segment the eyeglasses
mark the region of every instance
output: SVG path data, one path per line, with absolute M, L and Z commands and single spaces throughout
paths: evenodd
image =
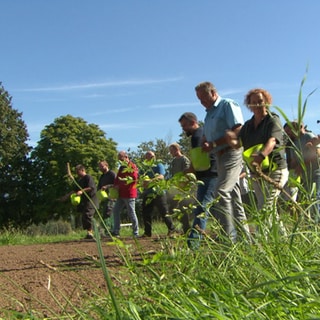
M 255 104 L 248 104 L 248 107 L 252 108 L 259 107 L 267 107 L 267 108 L 271 105 L 264 103 L 257 103 Z

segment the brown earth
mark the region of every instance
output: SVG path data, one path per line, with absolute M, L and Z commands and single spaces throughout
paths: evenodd
M 81 307 L 85 300 L 96 294 L 108 294 L 107 286 L 102 271 L 96 242 L 91 240 L 76 241 L 47 244 L 25 245 L 16 245 L 0 246 L 0 319 L 14 319 L 13 314 L 9 317 L 7 311 L 12 310 L 24 313 L 34 310 L 39 317 L 58 317 L 59 314 L 63 314 L 63 309 L 70 310 L 75 306 Z M 116 285 L 116 280 L 124 265 L 118 248 L 110 239 L 101 241 L 104 258 L 113 281 Z M 129 239 L 121 239 L 128 249 L 134 261 L 141 261 L 141 253 L 153 255 L 160 246 L 160 242 L 155 239 L 140 239 L 136 241 Z

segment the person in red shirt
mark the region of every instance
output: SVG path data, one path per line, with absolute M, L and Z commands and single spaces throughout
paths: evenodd
M 118 159 L 121 164 L 114 182 L 114 187 L 117 188 L 119 195 L 114 206 L 113 210 L 114 222 L 114 226 L 111 234 L 116 237 L 119 237 L 120 233 L 120 215 L 125 206 L 126 207 L 128 215 L 132 224 L 133 234 L 134 237 L 138 237 L 139 233 L 139 229 L 138 220 L 135 210 L 135 201 L 137 197 L 137 191 L 138 169 L 136 165 L 131 161 L 125 151 L 120 151 L 118 154 Z

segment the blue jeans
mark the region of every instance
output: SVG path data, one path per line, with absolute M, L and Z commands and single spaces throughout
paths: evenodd
M 214 206 L 213 211 L 221 226 L 226 236 L 234 243 L 237 239 L 237 230 L 241 231 L 247 240 L 250 240 L 250 234 L 245 213 L 243 208 L 239 183 L 239 177 L 242 167 L 242 148 L 238 149 L 230 149 L 221 154 L 217 153 L 217 165 L 218 177 L 214 194 L 215 198 L 219 199 L 218 204 Z
M 196 249 L 199 245 L 199 241 L 202 237 L 200 233 L 196 229 L 196 227 L 204 231 L 206 228 L 207 220 L 210 213 L 209 212 L 208 208 L 205 207 L 214 200 L 213 193 L 216 185 L 217 179 L 216 175 L 211 177 L 206 177 L 199 179 L 203 184 L 198 185 L 197 192 L 197 198 L 198 204 L 193 213 L 194 215 L 194 219 L 191 232 L 190 231 L 188 242 L 188 246 Z M 201 214 L 204 213 L 204 215 Z
M 114 221 L 114 225 L 112 233 L 116 235 L 119 235 L 120 231 L 120 215 L 124 207 L 126 207 L 129 218 L 132 224 L 133 233 L 134 237 L 139 235 L 139 228 L 138 221 L 135 210 L 135 198 L 118 198 L 114 206 L 113 211 Z

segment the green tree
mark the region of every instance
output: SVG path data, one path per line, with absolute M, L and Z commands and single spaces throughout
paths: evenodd
M 59 217 L 69 215 L 73 210 L 70 204 L 63 204 L 56 200 L 68 192 L 73 187 L 67 176 L 67 163 L 69 163 L 72 171 L 77 164 L 82 164 L 87 168 L 87 173 L 93 176 L 97 180 L 100 174 L 97 163 L 101 160 L 107 160 L 111 168 L 115 167 L 117 153 L 116 148 L 116 143 L 111 138 L 107 139 L 104 131 L 94 124 L 89 124 L 81 118 L 76 118 L 70 115 L 66 115 L 55 119 L 53 123 L 47 126 L 42 130 L 38 144 L 31 155 L 35 167 L 38 173 L 38 206 L 34 218 L 38 221 L 46 220 L 51 217 Z
M 31 149 L 26 142 L 29 136 L 24 122 L 22 119 L 22 113 L 12 108 L 11 103 L 12 99 L 0 82 L 0 119 L 1 123 L 0 130 L 0 223 L 2 226 L 10 223 L 17 224 L 29 219 L 30 215 L 29 197 L 25 197 L 31 189 L 29 182 L 30 167 L 30 163 L 27 156 Z
M 191 145 L 190 137 L 188 137 L 183 131 L 179 136 L 180 138 L 177 142 L 180 146 L 181 147 L 181 151 L 185 156 L 190 157 L 190 153 Z

